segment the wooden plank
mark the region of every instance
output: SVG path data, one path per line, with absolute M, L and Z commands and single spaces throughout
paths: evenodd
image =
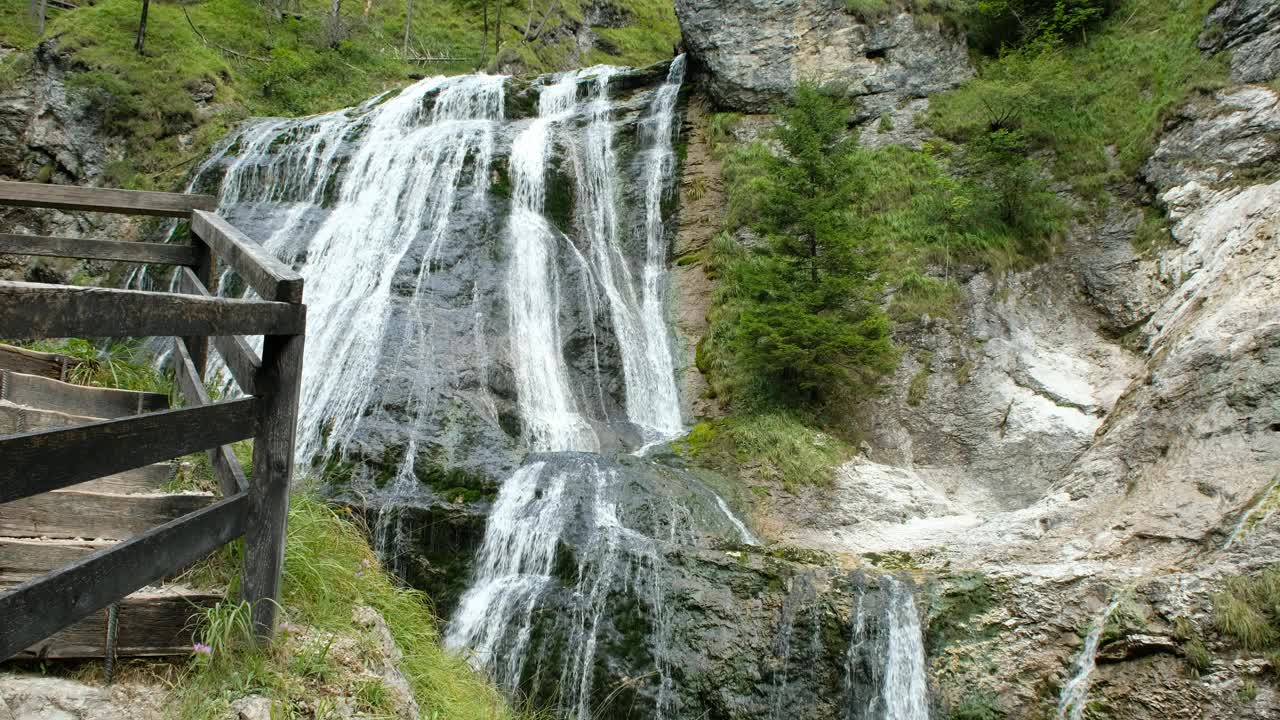
M 198 210 L 192 213 L 191 227 L 193 232 L 211 246 L 215 252 L 243 278 L 263 299 L 295 303 L 302 303 L 303 279 L 296 271 L 278 260 L 260 245 L 219 216 Z
M 257 398 L 243 398 L 198 407 L 154 412 L 129 418 L 101 421 L 68 428 L 35 431 L 0 438 L 0 455 L 6 461 L 0 465 L 0 503 L 62 488 L 92 479 L 253 437 L 257 430 L 259 411 Z
M 191 359 L 183 339 L 175 338 L 175 378 L 187 404 L 195 406 L 210 405 L 210 400 Z M 224 496 L 229 496 L 247 489 L 248 484 L 239 462 L 230 446 L 225 445 L 208 450 L 212 467 Z
M 0 344 L 0 369 L 6 369 L 27 374 L 31 374 L 58 380 L 64 380 L 68 372 L 79 364 L 79 360 L 60 354 L 39 352 L 7 345 Z
M 0 401 L 0 437 L 19 434 L 35 430 L 79 426 L 99 421 L 99 418 L 72 415 L 65 413 L 35 409 Z
M 0 181 L 0 205 L 53 208 L 58 209 L 178 217 L 187 218 L 193 210 L 214 210 L 218 200 L 210 195 L 138 191 L 5 181 Z
M 38 409 L 99 418 L 121 417 L 169 408 L 168 396 L 164 394 L 82 386 L 41 377 L 4 370 L 0 370 L 0 399 L 16 404 Z
M 261 366 L 261 362 L 256 353 L 241 335 L 226 335 L 212 337 L 212 344 L 222 358 L 227 368 L 244 394 L 251 395 L 256 394 L 254 380 Z M 178 278 L 179 291 L 184 293 L 209 297 L 209 293 L 189 268 L 180 268 Z
M 63 237 L 39 236 L 5 233 L 0 233 L 0 254 L 35 255 L 169 265 L 194 265 L 198 259 L 192 248 L 188 246 L 141 242 L 125 242 Z
M 208 296 L 217 296 L 217 289 L 213 282 L 214 258 L 212 250 L 208 244 L 193 236 L 191 240 L 193 249 L 198 259 L 193 267 L 183 267 L 180 277 L 187 278 L 196 283 L 196 287 L 205 289 Z M 202 380 L 206 372 L 209 347 L 208 336 L 194 335 L 183 338 L 198 378 Z
M 305 328 L 305 306 L 286 303 L 219 298 L 206 298 L 169 293 L 0 281 L 0 337 L 171 336 L 249 334 L 296 334 Z
M 0 538 L 0 575 L 9 580 L 17 578 L 17 582 L 24 582 L 76 561 L 103 548 L 113 546 L 116 541 L 100 540 L 66 540 L 19 538 Z
M 191 622 L 191 617 L 216 604 L 223 596 L 220 592 L 187 590 L 179 592 L 165 589 L 134 594 L 120 601 L 117 618 L 116 655 L 122 657 L 148 657 L 186 655 L 192 652 L 196 625 Z M 105 656 L 107 612 L 104 608 L 16 654 L 18 659 L 55 659 L 100 658 Z
M 243 534 L 246 522 L 246 495 L 238 494 L 159 527 L 131 540 L 96 552 L 75 563 L 43 577 L 14 587 L 0 595 L 0 646 L 0 660 L 6 659 L 69 625 L 196 560 L 216 548 Z
M 249 505 L 244 550 L 242 597 L 251 604 L 255 634 L 262 639 L 269 639 L 274 633 L 282 575 L 288 508 L 288 497 L 293 471 L 297 408 L 303 363 L 304 336 L 268 336 L 264 338 L 262 370 L 256 379 L 260 398 L 258 432 L 254 447 L 253 481 L 248 490 Z
M 208 494 L 117 495 L 64 490 L 32 496 L 0 505 L 0 536 L 23 537 L 121 539 L 137 536 L 152 528 L 209 505 L 215 498 Z
M 75 491 L 120 494 L 154 493 L 162 491 L 173 480 L 176 473 L 176 465 L 171 462 L 160 462 L 72 485 L 66 489 Z

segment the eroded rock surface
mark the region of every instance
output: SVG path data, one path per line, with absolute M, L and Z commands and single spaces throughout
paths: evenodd
M 704 0 L 677 0 L 676 7 L 686 46 L 703 70 L 705 88 L 719 105 L 744 112 L 764 112 L 788 96 L 800 81 L 843 86 L 849 95 L 859 99 L 858 120 L 864 120 L 895 112 L 900 104 L 954 87 L 974 75 L 962 36 L 945 25 L 907 13 L 898 13 L 872 22 L 846 11 L 844 4 L 827 0 L 733 0 L 727 3 Z

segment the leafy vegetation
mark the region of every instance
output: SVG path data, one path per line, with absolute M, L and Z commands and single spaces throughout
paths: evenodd
M 724 233 L 711 244 L 709 270 L 721 280 L 700 367 L 711 373 L 716 392 L 743 406 L 766 403 L 813 407 L 839 397 L 858 399 L 875 391 L 877 379 L 894 367 L 895 352 L 889 340 L 890 321 L 946 314 L 959 290 L 952 279 L 953 268 L 964 264 L 1004 270 L 1046 257 L 1066 215 L 1064 206 L 1048 188 L 1033 160 L 1027 157 L 1026 137 L 1018 130 L 996 129 L 958 148 L 936 145 L 917 151 L 895 146 L 879 149 L 859 148 L 842 132 L 847 109 L 812 87 L 801 86 L 793 107 L 780 110 L 779 154 L 759 142 L 736 149 L 726 157 L 725 172 L 730 200 L 730 225 L 749 229 L 762 240 L 748 248 Z M 882 298 L 887 290 L 893 296 L 886 315 Z
M 1103 199 L 1106 185 L 1133 177 L 1150 153 L 1162 120 L 1194 90 L 1218 87 L 1226 77 L 1222 59 L 1204 57 L 1196 43 L 1212 0 L 1119 0 L 1111 19 L 1087 36 L 1087 41 L 1071 45 L 1045 38 L 1010 50 L 980 65 L 978 78 L 957 90 L 934 97 L 928 122 L 941 136 L 964 144 L 998 129 L 1019 132 L 1029 151 L 1049 151 L 1052 155 L 1050 166 L 1055 176 L 1070 183 L 1076 192 L 1088 198 Z
M 267 697 L 273 704 L 272 717 L 327 716 L 318 706 L 335 693 L 357 699 L 358 711 L 380 717 L 388 714 L 389 693 L 376 678 L 347 672 L 337 654 L 337 639 L 351 637 L 355 608 L 366 605 L 381 614 L 404 657 L 399 665 L 414 693 L 424 717 L 488 720 L 515 717 L 496 690 L 457 657 L 443 650 L 429 602 L 422 593 L 399 586 L 380 568 L 363 532 L 350 518 L 305 494 L 291 499 L 282 599 L 283 639 L 266 649 L 252 643 L 246 606 L 227 600 L 198 617 L 200 644 L 189 665 L 171 679 L 179 718 L 204 720 L 228 716 L 230 703 L 250 693 Z M 226 582 L 233 597 L 238 581 L 238 546 L 233 545 L 221 552 L 216 564 L 206 565 L 204 580 Z M 357 635 L 356 647 L 371 650 L 372 636 Z
M 64 340 L 43 340 L 34 342 L 0 341 L 6 344 L 14 344 L 34 350 L 65 355 L 77 361 L 68 374 L 67 380 L 74 384 L 170 394 L 172 389 L 172 377 L 153 366 L 151 353 L 144 347 L 141 339 L 115 339 L 99 344 L 80 338 L 72 338 Z

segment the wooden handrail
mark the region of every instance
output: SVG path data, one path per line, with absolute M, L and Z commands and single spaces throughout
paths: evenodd
M 242 392 L 248 396 L 256 393 L 255 378 L 261 367 L 261 361 L 257 354 L 240 335 L 213 336 L 212 342 Z M 178 268 L 178 292 L 205 297 L 212 297 L 190 268 Z
M 208 406 L 212 403 L 209 397 L 182 338 L 175 338 L 173 362 L 175 369 L 175 380 L 187 404 L 194 407 Z M 239 462 L 230 445 L 223 445 L 207 450 L 213 470 L 224 496 L 229 496 L 247 490 L 248 484 Z
M 241 534 L 245 535 L 242 598 L 251 604 L 255 633 L 264 640 L 273 634 L 280 588 L 306 321 L 302 276 L 214 213 L 216 199 L 211 196 L 84 188 L 0 181 L 0 204 L 190 218 L 192 244 L 184 246 L 0 234 L 0 252 L 177 265 L 180 294 L 0 281 L 0 337 L 56 337 L 175 336 L 176 379 L 190 407 L 62 429 L 0 437 L 0 503 L 161 460 L 209 448 L 226 500 L 37 580 L 0 595 L 0 660 Z M 210 337 L 246 398 L 211 404 L 202 383 Z M 234 269 L 263 300 L 217 298 L 213 283 L 215 255 Z M 254 442 L 252 482 L 247 482 L 228 444 L 252 435 Z M 261 358 L 248 346 L 242 335 L 263 335 Z M 57 592 L 59 601 L 43 606 Z
M 302 332 L 305 326 L 305 306 L 290 303 L 191 296 L 169 293 L 0 281 L 0 337 L 65 337 L 204 336 L 238 334 L 294 334 Z
M 100 477 L 253 437 L 258 431 L 258 399 L 250 397 L 197 407 L 153 412 L 120 419 L 106 420 L 61 428 L 32 431 L 0 438 L 0 503 L 63 488 Z
M 259 244 L 250 239 L 219 216 L 197 210 L 192 213 L 191 227 L 194 234 L 203 240 L 243 278 L 263 299 L 295 303 L 302 302 L 303 279 L 296 271 L 279 261 Z
M 188 218 L 193 210 L 215 210 L 218 200 L 210 195 L 126 190 L 5 181 L 0 181 L 0 205 L 52 208 L 56 209 L 164 216 Z
M 9 658 L 36 642 L 133 592 L 175 572 L 246 532 L 248 495 L 237 494 L 174 520 L 122 543 L 100 550 L 58 570 L 18 585 L 0 594 L 0 660 Z
M 127 242 L 0 233 L 0 254 L 35 255 L 170 265 L 193 265 L 197 260 L 196 252 L 191 246 L 138 242 Z

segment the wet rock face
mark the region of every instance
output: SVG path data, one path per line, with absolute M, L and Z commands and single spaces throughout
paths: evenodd
M 849 95 L 861 99 L 856 120 L 866 120 L 897 109 L 900 103 L 949 89 L 973 76 L 963 37 L 942 25 L 904 12 L 876 21 L 866 21 L 846 11 L 843 3 L 826 0 L 736 0 L 726 3 L 703 0 L 677 0 L 676 7 L 686 46 L 703 70 L 704 86 L 716 103 L 726 108 L 747 112 L 764 112 L 788 96 L 801 80 L 846 87 Z
M 80 185 L 101 185 L 108 164 L 123 157 L 123 141 L 104 134 L 99 117 L 86 99 L 69 91 L 65 81 L 72 69 L 70 56 L 60 49 L 56 38 L 38 44 L 33 58 L 31 71 L 20 81 L 0 90 L 0 179 Z M 136 239 L 142 234 L 154 234 L 162 223 L 119 215 L 72 213 L 24 208 L 0 208 L 0 224 L 7 232 L 55 236 L 97 236 L 125 240 Z M 68 283 L 74 275 L 98 285 L 106 281 L 113 263 L 46 258 L 0 257 L 0 278 L 39 282 Z
M 1270 0 L 1222 0 L 1211 12 L 1206 21 L 1208 29 L 1200 41 L 1201 48 L 1211 52 L 1227 51 L 1231 53 L 1231 80 L 1240 83 L 1258 83 L 1273 79 L 1280 71 L 1280 6 Z

